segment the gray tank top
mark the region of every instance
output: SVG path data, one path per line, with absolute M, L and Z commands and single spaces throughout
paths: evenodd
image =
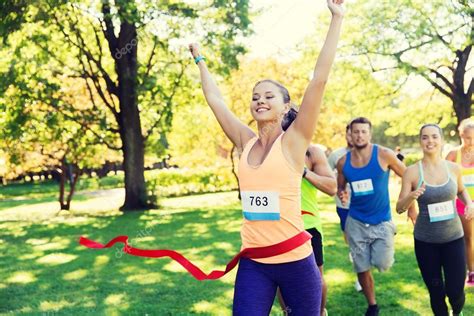
M 419 209 L 419 213 L 414 230 L 414 235 L 415 239 L 425 242 L 434 243 L 446 243 L 463 237 L 463 231 L 461 222 L 456 210 L 455 204 L 455 200 L 457 193 L 457 182 L 453 179 L 446 163 L 444 163 L 448 177 L 447 181 L 441 185 L 430 185 L 425 182 L 422 164 L 420 160 L 419 165 L 419 171 L 420 179 L 418 185 L 419 188 L 424 181 L 426 188 L 424 194 L 417 199 Z

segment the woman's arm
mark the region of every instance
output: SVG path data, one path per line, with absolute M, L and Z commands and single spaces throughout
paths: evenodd
M 206 65 L 205 61 L 201 59 L 198 63 L 202 87 L 206 100 L 226 135 L 229 139 L 241 152 L 248 141 L 255 136 L 255 133 L 247 126 L 240 121 L 229 109 L 226 105 L 223 97 L 217 85 L 213 79 Z M 189 45 L 189 49 L 195 61 L 197 56 L 201 56 L 198 44 L 193 43 Z
M 302 102 L 298 115 L 294 122 L 288 129 L 287 134 L 292 134 L 287 137 L 291 151 L 291 156 L 295 162 L 301 160 L 301 153 L 304 153 L 310 144 L 316 125 L 317 118 L 319 114 L 322 101 L 323 94 L 330 70 L 334 60 L 340 33 L 344 12 L 342 6 L 343 0 L 328 0 L 327 3 L 332 15 L 331 23 L 327 35 L 326 39 L 315 66 L 313 77 L 307 87 Z
M 425 185 L 424 183 L 418 188 L 412 191 L 414 179 L 414 176 L 416 172 L 416 166 L 413 166 L 406 169 L 402 177 L 402 185 L 399 197 L 396 206 L 397 213 L 401 214 L 409 209 L 412 205 L 415 200 L 424 193 L 425 189 Z
M 337 173 L 337 195 L 343 205 L 346 205 L 348 201 L 349 197 L 349 195 L 346 189 L 347 183 L 347 181 L 342 171 L 345 161 L 347 157 L 347 154 L 346 154 L 338 160 L 336 165 Z
M 335 195 L 337 191 L 337 185 L 336 178 L 329 165 L 326 157 L 323 151 L 315 146 L 311 145 L 308 150 L 310 154 L 311 168 L 307 170 L 305 177 L 311 184 L 319 190 L 331 196 Z

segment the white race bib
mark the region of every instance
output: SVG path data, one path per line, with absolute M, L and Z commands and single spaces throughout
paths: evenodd
M 428 205 L 428 209 L 430 218 L 430 222 L 435 222 L 447 220 L 452 219 L 455 217 L 454 203 L 451 199 L 450 201 L 442 202 Z
M 353 190 L 354 196 L 360 196 L 367 195 L 375 193 L 374 192 L 373 184 L 371 179 L 367 179 L 363 180 L 351 182 L 351 185 Z
M 280 218 L 279 192 L 269 191 L 241 191 L 241 198 L 243 214 L 245 219 L 254 221 L 255 220 L 279 220 Z
M 469 174 L 471 175 L 463 175 L 462 177 L 462 181 L 465 187 L 474 187 L 474 174 Z

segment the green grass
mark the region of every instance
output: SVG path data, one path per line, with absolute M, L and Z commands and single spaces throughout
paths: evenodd
M 241 214 L 235 191 L 162 200 L 163 209 L 121 214 L 115 209 L 121 202 L 120 197 L 107 200 L 103 197 L 90 198 L 74 203 L 72 212 L 58 215 L 48 209 L 51 205 L 30 201 L 28 207 L 37 213 L 30 213 L 28 208 L 6 210 L 0 213 L 0 303 L 0 313 L 22 315 L 184 315 L 192 314 L 230 315 L 231 311 L 235 270 L 223 278 L 215 281 L 196 281 L 179 266 L 168 259 L 149 259 L 123 255 L 119 246 L 105 250 L 92 250 L 78 245 L 78 236 L 83 235 L 100 242 L 105 242 L 118 235 L 129 235 L 134 247 L 153 249 L 165 248 L 178 250 L 208 273 L 213 269 L 223 269 L 228 260 L 239 251 Z M 388 273 L 374 273 L 378 301 L 382 315 L 430 315 L 429 298 L 417 267 L 413 251 L 412 226 L 405 221 L 405 216 L 394 215 L 399 228 L 396 240 L 396 263 Z M 340 233 L 338 219 L 331 199 L 322 196 L 319 200 L 324 223 L 325 241 L 325 276 L 329 287 L 327 307 L 331 315 L 362 315 L 366 307 L 364 296 L 353 289 L 355 275 L 348 260 L 348 251 Z M 474 315 L 474 306 L 470 303 L 474 298 L 473 289 L 467 289 L 465 315 Z M 282 315 L 275 304 L 271 315 Z M 33 214 L 48 214 L 45 218 Z M 8 212 L 9 218 L 1 217 Z M 0 201 L 0 210 L 5 202 Z
M 46 181 L 38 182 L 13 183 L 6 186 L 0 186 L 0 211 L 19 206 L 58 201 L 59 193 L 59 184 L 51 179 Z M 76 201 L 82 201 L 88 199 L 87 195 L 80 191 L 90 190 L 115 188 L 123 186 L 123 179 L 120 179 L 120 176 L 108 176 L 103 178 L 80 178 L 76 187 L 76 191 L 73 197 L 72 204 Z

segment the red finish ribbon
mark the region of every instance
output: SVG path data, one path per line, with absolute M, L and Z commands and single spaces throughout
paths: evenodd
M 263 247 L 245 248 L 232 259 L 226 266 L 225 271 L 215 270 L 207 274 L 179 253 L 173 250 L 150 250 L 134 248 L 128 244 L 128 236 L 119 236 L 114 238 L 105 245 L 99 243 L 81 236 L 79 242 L 83 246 L 90 248 L 98 249 L 109 248 L 116 243 L 120 242 L 124 244 L 123 251 L 134 256 L 153 258 L 169 257 L 177 262 L 191 274 L 196 280 L 212 280 L 217 279 L 225 275 L 235 267 L 241 257 L 257 259 L 271 257 L 288 252 L 302 245 L 313 237 L 308 232 L 303 231 L 298 234 L 282 242 L 272 245 Z

